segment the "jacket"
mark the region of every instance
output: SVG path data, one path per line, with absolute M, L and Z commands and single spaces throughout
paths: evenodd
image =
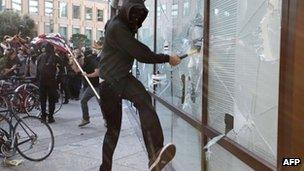
M 105 29 L 105 39 L 102 52 L 99 66 L 100 70 L 100 77 L 107 81 L 118 81 L 122 78 L 130 74 L 134 60 L 135 59 L 139 61 L 139 62 L 153 64 L 169 62 L 169 55 L 161 54 L 157 54 L 153 52 L 145 45 L 136 39 L 134 36 L 138 28 L 140 28 L 142 23 L 146 17 L 148 12 L 142 0 L 126 0 L 123 4 L 121 9 L 117 15 L 107 22 Z M 130 20 L 130 11 L 135 8 L 140 8 L 146 12 L 142 14 L 141 19 L 135 28 L 132 24 Z

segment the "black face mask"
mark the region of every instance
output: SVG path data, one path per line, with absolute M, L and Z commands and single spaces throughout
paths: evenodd
M 133 29 L 136 30 L 141 27 L 142 24 L 145 18 L 146 18 L 147 12 L 145 9 L 140 8 L 140 9 L 135 7 L 131 9 L 129 15 L 129 21 Z

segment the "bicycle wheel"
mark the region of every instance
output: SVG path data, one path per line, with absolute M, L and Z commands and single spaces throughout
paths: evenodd
M 53 133 L 50 127 L 47 123 L 41 121 L 38 117 L 32 116 L 27 116 L 25 117 L 20 119 L 17 123 L 14 128 L 14 134 L 15 134 L 17 138 L 17 142 L 15 145 L 20 155 L 29 160 L 34 161 L 41 161 L 45 159 L 52 153 L 54 146 L 54 138 Z
M 57 94 L 58 100 L 56 102 L 54 114 L 57 114 L 58 112 L 61 108 L 63 104 L 64 97 L 62 93 L 58 90 L 57 89 Z
M 8 113 L 8 104 L 4 97 L 0 96 L 0 123 L 3 119 L 3 115 L 5 117 Z
M 12 147 L 11 145 L 13 141 L 12 139 L 13 137 L 11 136 L 13 131 L 13 127 L 12 125 L 5 116 L 2 116 L 0 115 L 2 117 L 2 121 L 0 123 L 0 150 L 2 154 L 6 157 L 11 157 L 16 154 L 16 148 Z
M 25 102 L 25 109 L 27 114 L 33 116 L 39 116 L 40 112 L 41 114 L 41 109 L 39 95 L 38 93 L 33 92 L 31 93 L 26 97 Z

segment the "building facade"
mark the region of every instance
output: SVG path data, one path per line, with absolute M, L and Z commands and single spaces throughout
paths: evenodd
M 37 34 L 50 33 L 50 32 L 59 33 L 64 37 L 68 39 L 72 36 L 72 34 L 78 33 L 85 34 L 92 42 L 98 40 L 103 34 L 104 27 L 106 22 L 109 17 L 108 12 L 108 2 L 100 0 L 2 0 L 1 6 L 1 10 L 13 10 L 18 12 L 23 15 L 29 15 L 36 23 L 36 28 Z

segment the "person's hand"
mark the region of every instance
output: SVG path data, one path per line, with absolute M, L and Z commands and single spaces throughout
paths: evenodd
M 88 78 L 88 74 L 85 72 L 82 73 L 83 76 L 87 76 Z
M 179 64 L 180 64 L 181 60 L 179 56 L 175 55 L 171 56 L 170 57 L 169 63 L 171 66 L 175 66 Z
M 15 70 L 17 67 L 17 65 L 13 65 L 15 66 L 12 66 L 11 70 Z

